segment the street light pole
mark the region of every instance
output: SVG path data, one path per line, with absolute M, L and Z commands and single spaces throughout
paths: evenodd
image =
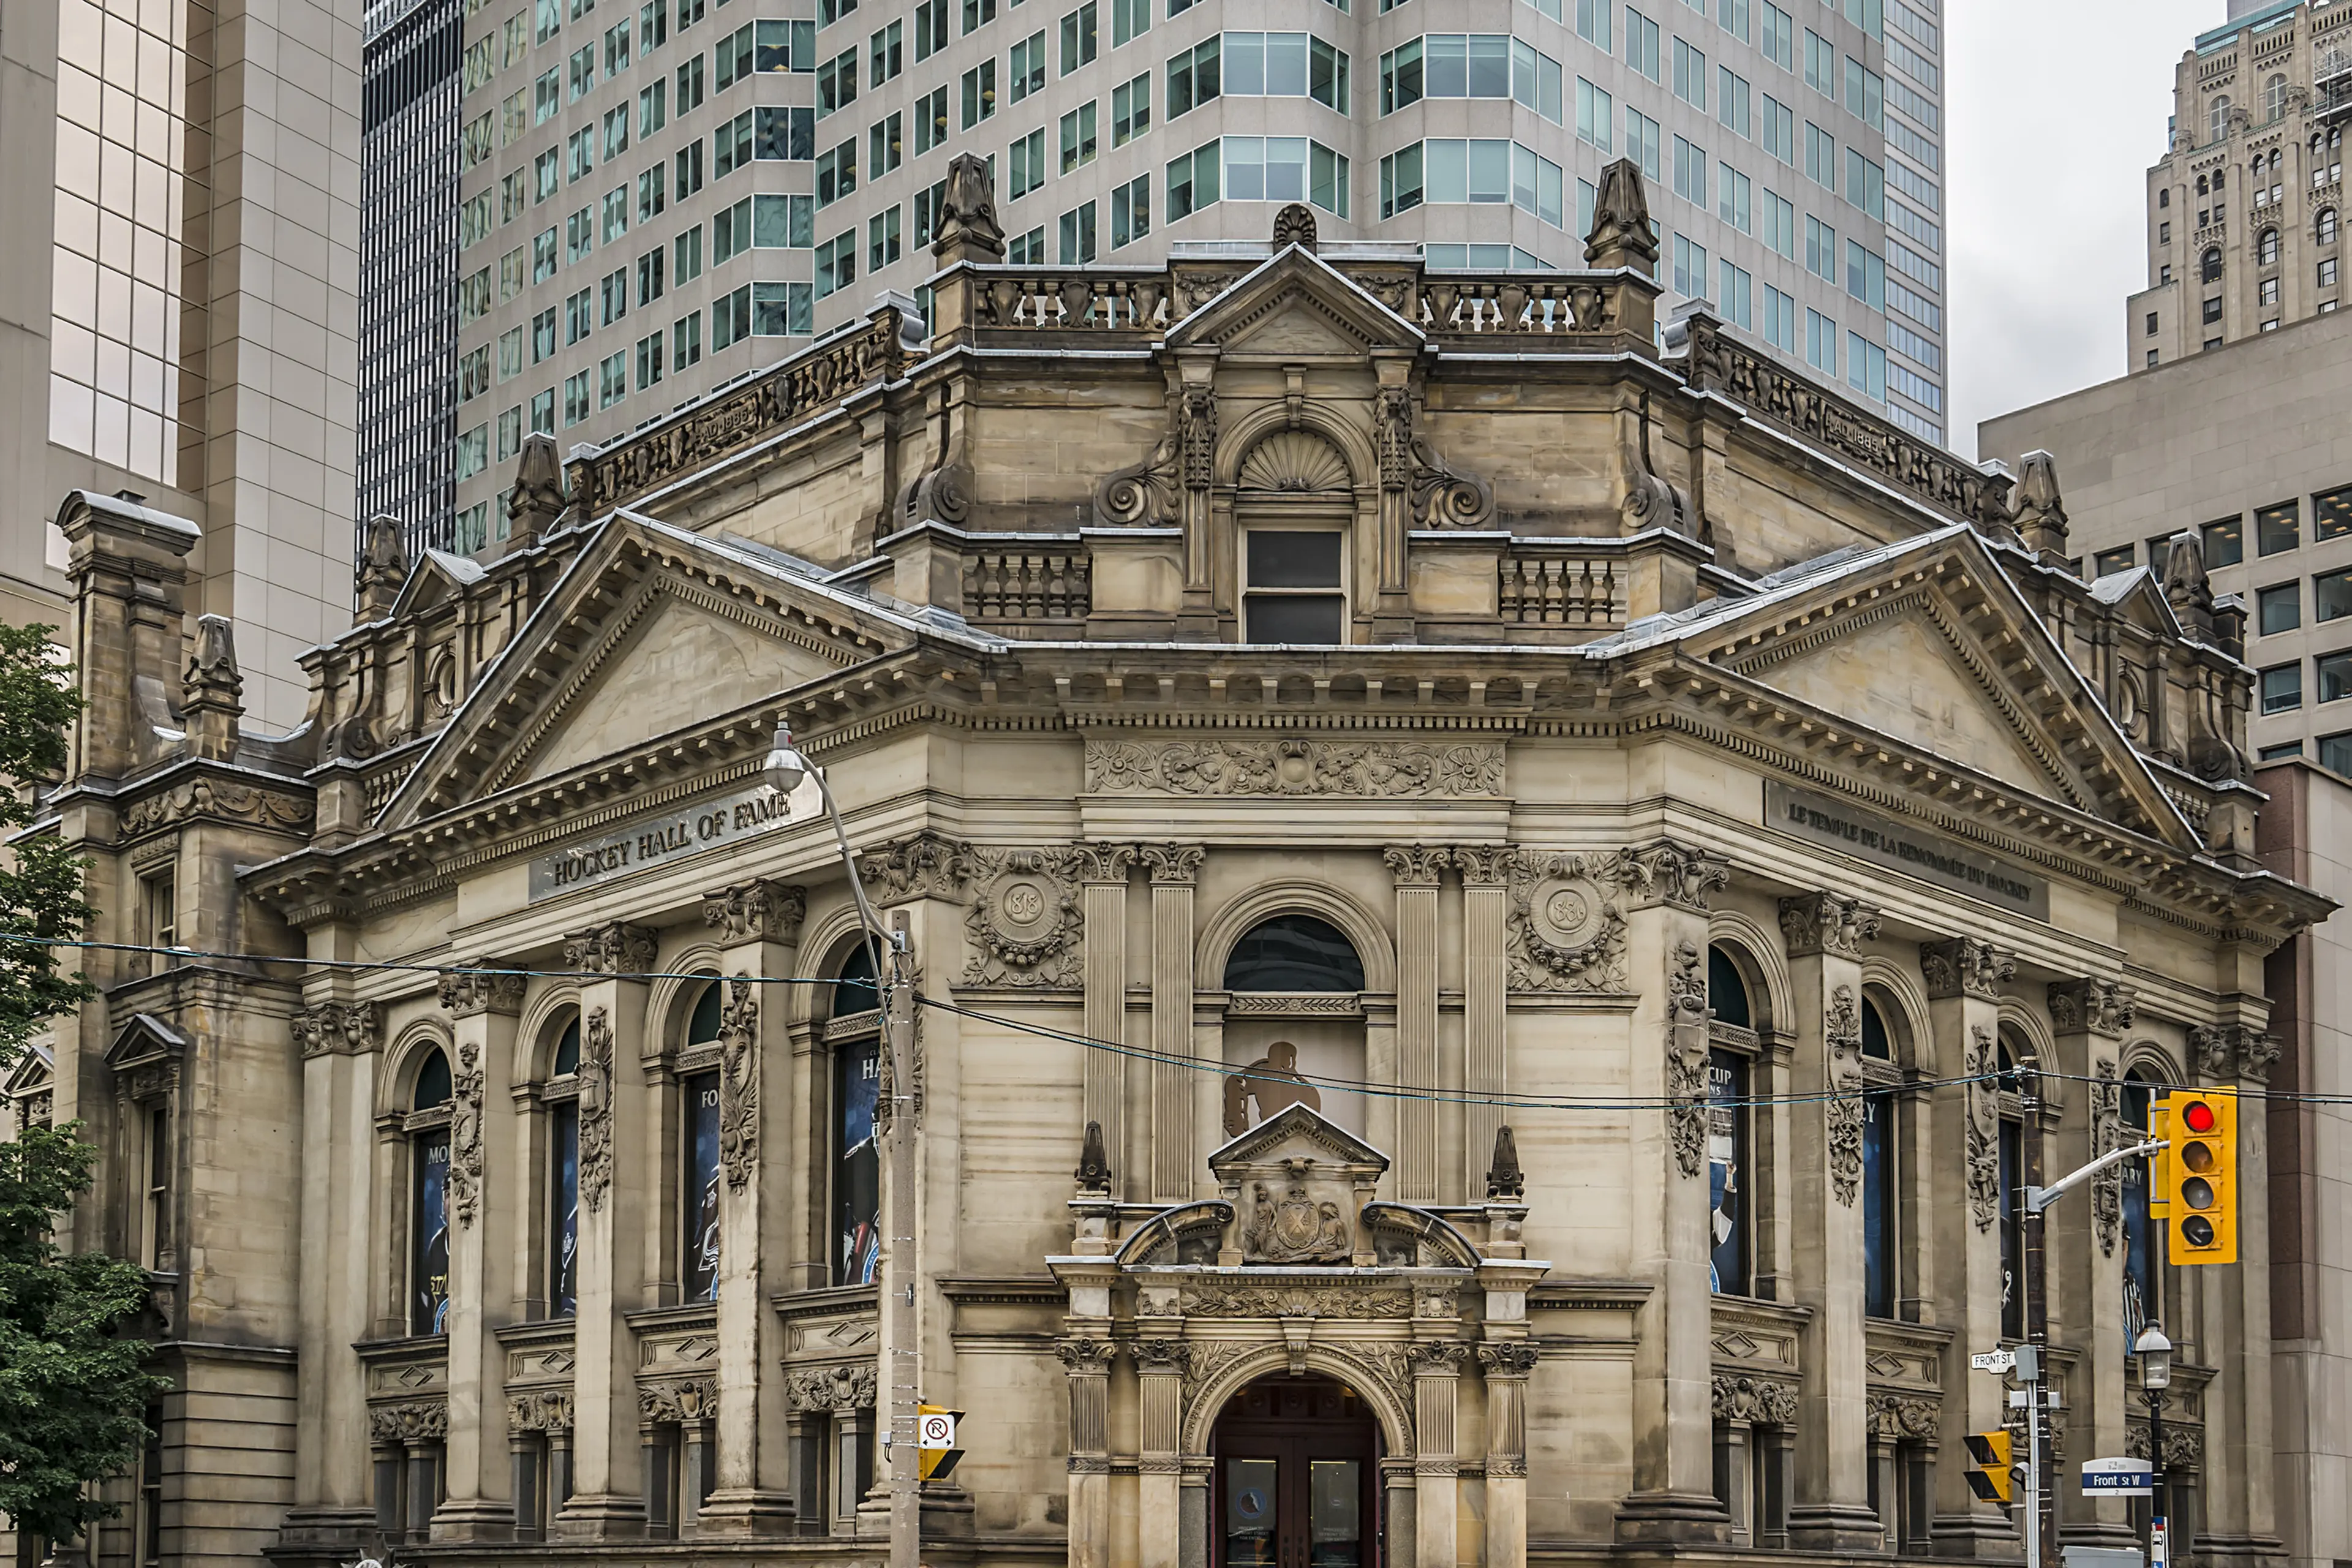
M 2173 1346 L 2158 1323 L 2151 1321 L 2132 1347 L 2139 1359 L 2142 1387 L 2150 1415 L 2151 1568 L 2165 1568 L 2170 1558 L 2162 1415 L 2165 1389 L 2168 1386 Z
M 919 1276 L 916 1242 L 914 1075 L 914 994 L 907 962 L 907 932 L 884 929 L 866 898 L 838 808 L 824 775 L 797 751 L 787 724 L 780 720 L 762 773 L 768 786 L 787 796 L 813 778 L 824 804 L 861 922 L 884 1017 L 883 1049 L 887 1070 L 887 1099 L 877 1102 L 876 1121 L 890 1195 L 880 1265 L 880 1313 L 889 1427 L 885 1438 L 888 1459 L 889 1568 L 920 1568 L 919 1475 L 917 1421 L 919 1398 L 919 1355 L 914 1306 Z M 887 970 L 881 959 L 885 943 L 890 955 Z

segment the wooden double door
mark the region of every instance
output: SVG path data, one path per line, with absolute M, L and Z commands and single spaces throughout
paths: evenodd
M 1379 1568 L 1381 1558 L 1377 1426 L 1361 1398 L 1352 1390 L 1328 1379 L 1276 1376 L 1236 1393 L 1221 1415 L 1215 1432 L 1216 1481 L 1213 1533 L 1217 1548 L 1215 1568 Z

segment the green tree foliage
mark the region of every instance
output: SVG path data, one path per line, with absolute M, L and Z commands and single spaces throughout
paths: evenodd
M 17 1530 L 60 1541 L 77 1536 L 87 1522 L 115 1511 L 89 1496 L 86 1483 L 123 1470 L 135 1461 L 144 1438 L 144 1411 L 169 1383 L 144 1371 L 149 1346 L 119 1331 L 147 1302 L 144 1270 L 99 1253 L 68 1254 L 55 1243 L 55 1223 L 90 1185 L 98 1150 L 79 1140 L 79 1123 L 32 1128 L 0 1147 L 0 1507 Z M 48 626 L 0 625 L 0 837 L 10 840 L 0 857 L 0 1074 L 11 1068 L 47 1024 L 92 994 L 83 978 L 47 942 L 79 936 L 93 914 L 83 895 L 87 864 L 55 834 L 27 833 L 38 816 L 32 788 L 57 777 L 67 764 L 67 728 L 83 706 L 69 668 L 56 661 Z

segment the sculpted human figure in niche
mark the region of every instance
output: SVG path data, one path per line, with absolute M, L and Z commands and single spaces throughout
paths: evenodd
M 1228 1077 L 1225 1082 L 1223 1123 L 1226 1136 L 1235 1136 L 1297 1102 L 1320 1113 L 1322 1107 L 1320 1093 L 1298 1072 L 1297 1046 L 1287 1040 L 1271 1042 L 1263 1057 L 1243 1070 Z M 1252 1116 L 1252 1100 L 1255 1105 L 1255 1115 Z

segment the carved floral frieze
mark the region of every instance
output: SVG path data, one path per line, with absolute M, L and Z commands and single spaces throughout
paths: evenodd
M 1719 1373 L 1713 1377 L 1711 1386 L 1712 1415 L 1716 1420 L 1780 1426 L 1793 1426 L 1798 1407 L 1797 1389 L 1790 1384 L 1738 1373 Z
M 381 1447 L 442 1440 L 447 1434 L 447 1407 L 445 1400 L 431 1400 L 371 1405 L 367 1411 L 370 1441 Z
M 792 1410 L 807 1412 L 846 1411 L 875 1408 L 877 1394 L 877 1374 L 875 1363 L 869 1360 L 838 1365 L 793 1370 L 788 1375 L 785 1388 L 787 1406 Z
M 200 777 L 135 802 L 124 808 L 119 822 L 121 837 L 131 837 L 194 818 L 236 822 L 263 828 L 307 832 L 315 818 L 314 804 L 310 799 Z
M 1290 738 L 1272 741 L 1223 740 L 1159 742 L 1088 740 L 1087 750 L 1087 789 L 1090 794 L 1220 796 L 1329 796 L 1392 799 L 1492 798 L 1501 795 L 1504 775 L 1503 747 L 1486 743 L 1438 744 L 1416 742 L 1343 742 Z
M 570 1431 L 574 1422 L 572 1397 L 569 1390 L 532 1390 L 509 1394 L 507 1397 L 508 1427 L 510 1433 Z

